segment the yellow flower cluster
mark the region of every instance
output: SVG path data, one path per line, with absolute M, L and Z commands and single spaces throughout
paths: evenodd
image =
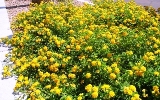
M 99 91 L 102 90 L 104 92 L 105 96 L 104 95 L 105 99 L 107 98 L 111 98 L 115 96 L 115 94 L 113 90 L 111 89 L 110 85 L 106 84 L 104 84 L 100 87 L 96 86 L 92 86 L 91 84 L 88 84 L 85 88 L 86 91 L 90 93 L 91 93 L 91 97 L 94 98 L 98 98 L 99 94 Z
M 11 76 L 10 70 L 8 66 L 4 66 L 3 69 L 3 78 L 8 77 L 6 76 Z
M 127 87 L 124 87 L 124 93 L 130 95 L 134 95 L 132 94 L 136 92 L 136 87 L 133 85 L 131 85 Z
M 144 60 L 148 62 L 151 61 L 155 60 L 155 57 L 153 52 L 147 52 L 143 57 Z
M 123 93 L 131 96 L 131 100 L 141 100 L 140 97 L 140 96 L 141 95 L 137 94 L 136 87 L 134 85 L 130 85 L 126 87 L 126 85 L 123 90 L 125 92 Z
M 152 94 L 156 95 L 154 96 L 159 96 L 160 94 L 159 86 L 155 85 L 156 86 L 153 86 L 152 90 L 153 88 Z
M 112 65 L 111 63 L 111 66 L 106 66 L 105 70 L 109 73 L 109 78 L 114 80 L 115 78 L 116 80 L 117 75 L 120 74 L 120 69 L 118 67 L 117 63 L 115 61 Z
M 52 2 L 31 5 L 29 11 L 18 14 L 11 26 L 14 33 L 13 37 L 10 39 L 5 38 L 0 41 L 12 46 L 11 52 L 6 57 L 13 63 L 13 67 L 8 64 L 3 69 L 3 78 L 13 75 L 18 76 L 14 91 L 17 92 L 21 92 L 25 94 L 29 100 L 93 100 L 91 99 L 100 100 L 117 99 L 126 100 L 137 100 L 144 99 L 140 97 L 157 99 L 160 94 L 159 90 L 160 70 L 160 18 L 159 14 L 153 15 L 148 11 L 147 11 L 141 6 L 137 5 L 134 1 L 126 2 L 122 0 L 95 0 L 93 5 L 85 4 L 82 6 L 76 6 L 70 3 L 63 3 L 55 4 Z
M 146 67 L 141 64 L 142 63 L 137 63 L 136 65 L 132 67 L 132 68 L 134 72 L 137 76 L 143 76 L 146 70 Z

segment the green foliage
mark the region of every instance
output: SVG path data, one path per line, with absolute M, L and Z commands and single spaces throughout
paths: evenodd
M 8 56 L 14 64 L 11 68 L 8 66 L 4 67 L 4 77 L 10 76 L 10 69 L 18 78 L 14 91 L 22 92 L 27 96 L 29 100 L 36 100 L 34 99 L 43 100 L 88 100 L 92 99 L 99 100 L 105 100 L 110 99 L 119 100 L 135 100 L 146 99 L 151 100 L 160 98 L 160 93 L 159 89 L 160 85 L 160 29 L 160 14 L 152 15 L 149 10 L 148 12 L 141 6 L 139 6 L 133 1 L 127 3 L 120 0 L 116 2 L 108 0 L 98 0 L 100 1 L 95 1 L 93 6 L 86 4 L 80 7 L 75 6 L 69 3 L 67 4 L 61 3 L 55 6 L 52 2 L 48 3 L 42 3 L 39 5 L 32 5 L 28 12 L 20 13 L 16 18 L 12 24 L 12 29 L 14 33 L 13 37 L 9 40 L 3 39 L 6 43 L 11 45 L 13 49 Z

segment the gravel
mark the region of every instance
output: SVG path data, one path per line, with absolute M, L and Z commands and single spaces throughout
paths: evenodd
M 15 17 L 19 12 L 26 11 L 27 11 L 30 3 L 32 1 L 30 0 L 5 0 L 5 2 L 8 14 L 9 18 L 10 23 L 11 22 L 14 16 Z
M 8 14 L 10 23 L 14 17 L 19 13 L 23 11 L 28 11 L 29 4 L 31 3 L 31 0 L 5 0 L 5 2 Z M 78 5 L 83 5 L 84 1 L 85 2 L 91 3 L 90 0 L 73 0 L 73 4 L 80 6 Z M 55 0 L 54 0 L 55 2 L 57 1 Z

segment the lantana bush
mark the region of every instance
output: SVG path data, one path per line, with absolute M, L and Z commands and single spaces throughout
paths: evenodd
M 155 13 L 154 15 L 141 6 L 136 4 L 133 0 L 129 2 L 125 2 L 122 0 L 115 1 L 111 0 L 98 0 L 93 2 L 94 5 L 85 4 L 82 6 L 76 6 L 70 3 L 64 3 L 54 4 L 53 2 L 45 3 L 42 2 L 40 5 L 34 4 L 30 6 L 29 11 L 18 14 L 16 18 L 14 19 L 11 27 L 14 33 L 11 39 L 4 38 L 2 39 L 6 44 L 11 45 L 12 49 L 10 53 L 6 55 L 14 65 L 4 65 L 3 77 L 8 77 L 13 75 L 18 77 L 14 90 L 16 92 L 21 92 L 26 96 L 28 100 L 159 100 L 160 98 L 160 15 Z

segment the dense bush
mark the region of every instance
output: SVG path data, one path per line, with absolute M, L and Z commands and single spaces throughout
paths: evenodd
M 11 74 L 18 76 L 17 82 L 14 89 L 15 92 L 23 92 L 28 98 L 28 100 L 93 100 L 91 99 L 100 100 L 106 100 L 111 99 L 118 100 L 138 100 L 142 99 L 149 100 L 156 100 L 160 99 L 160 43 L 160 14 L 153 15 L 149 12 L 145 11 L 143 7 L 138 5 L 133 1 L 127 3 L 122 0 L 115 2 L 108 0 L 101 0 L 93 2 L 95 5 L 86 5 L 78 7 L 68 3 L 69 4 L 62 3 L 55 5 L 52 3 L 42 3 L 39 5 L 32 5 L 28 12 L 20 13 L 16 18 L 12 24 L 12 29 L 15 33 L 11 39 L 3 39 L 4 42 L 11 45 L 13 49 L 10 54 L 7 55 L 14 64 L 13 66 L 4 66 L 4 78 Z

